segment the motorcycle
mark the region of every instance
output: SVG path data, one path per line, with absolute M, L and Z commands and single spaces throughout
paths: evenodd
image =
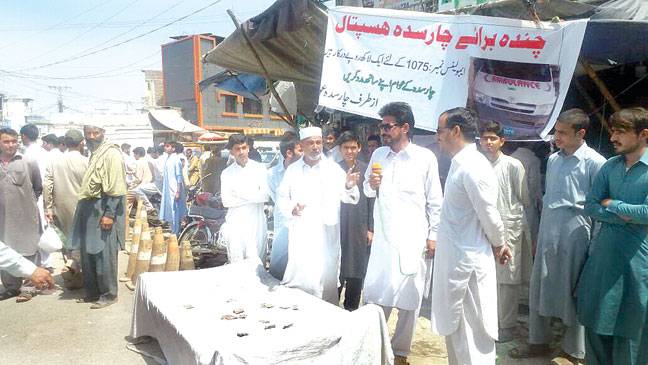
M 227 210 L 223 207 L 219 196 L 208 193 L 201 193 L 196 195 L 196 199 L 189 209 L 188 216 L 189 221 L 180 234 L 178 241 L 182 243 L 186 241 L 190 243 L 196 268 L 204 268 L 222 266 L 228 262 L 227 246 L 219 238 L 221 227 L 224 223 Z

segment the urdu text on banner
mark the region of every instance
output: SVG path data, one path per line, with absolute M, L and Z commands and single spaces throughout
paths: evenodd
M 502 124 L 506 138 L 510 140 L 543 140 L 551 130 L 564 102 L 578 57 L 587 23 L 583 20 L 536 24 L 528 21 L 480 16 L 431 14 L 397 10 L 338 7 L 329 10 L 319 104 L 326 107 L 377 119 L 380 108 L 389 102 L 404 101 L 412 105 L 416 127 L 432 131 L 436 130 L 439 115 L 444 111 L 456 107 L 468 107 L 476 111 L 481 121 L 494 120 Z

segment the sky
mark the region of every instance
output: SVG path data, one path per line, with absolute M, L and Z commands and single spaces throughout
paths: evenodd
M 225 10 L 232 9 L 239 20 L 243 21 L 262 12 L 272 4 L 273 0 L 59 0 L 38 0 L 26 1 L 0 0 L 0 93 L 17 97 L 34 99 L 33 113 L 47 117 L 57 111 L 58 89 L 62 92 L 64 105 L 72 112 L 91 112 L 102 108 L 117 112 L 140 108 L 145 86 L 142 69 L 161 69 L 160 46 L 171 41 L 170 36 L 204 33 L 211 33 L 221 36 L 228 36 L 235 28 Z

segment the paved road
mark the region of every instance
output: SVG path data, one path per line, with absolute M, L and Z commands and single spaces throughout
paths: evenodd
M 127 349 L 126 338 L 129 334 L 132 310 L 133 294 L 121 284 L 118 304 L 99 310 L 89 310 L 89 304 L 79 304 L 74 301 L 83 295 L 83 290 L 66 292 L 58 291 L 49 295 L 40 295 L 26 303 L 18 304 L 13 300 L 0 302 L 0 364 L 69 365 L 101 364 L 120 365 L 157 364 L 155 361 Z M 443 339 L 431 334 L 429 320 L 423 316 L 429 316 L 429 303 L 425 303 L 422 309 L 422 317 L 419 319 L 410 359 L 411 365 L 427 365 L 448 364 Z M 502 356 L 500 364 L 545 364 L 547 359 L 530 362 L 512 361 Z M 161 356 L 160 348 L 155 343 L 137 346 L 155 355 Z M 498 345 L 498 353 L 505 354 L 512 344 Z M 120 267 L 126 267 L 127 257 L 120 253 Z M 395 312 L 390 319 L 390 328 L 393 330 L 397 316 Z M 57 282 L 62 286 L 62 281 L 57 271 Z M 63 266 L 59 258 L 57 267 Z

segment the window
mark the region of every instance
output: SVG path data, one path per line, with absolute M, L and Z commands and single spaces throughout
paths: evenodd
M 260 102 L 256 100 L 245 98 L 243 104 L 243 113 L 246 114 L 254 114 L 258 115 L 263 114 L 262 110 L 262 106 Z
M 237 97 L 233 95 L 224 95 L 225 108 L 225 112 L 230 113 L 237 113 Z

